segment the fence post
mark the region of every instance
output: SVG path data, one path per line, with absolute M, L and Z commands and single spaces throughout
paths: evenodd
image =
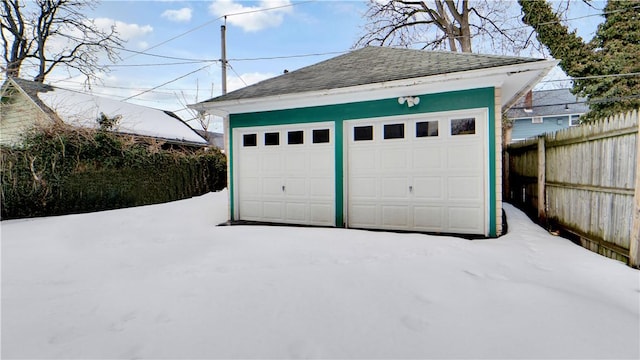
M 639 130 L 636 140 L 636 157 L 635 182 L 633 220 L 630 239 L 629 252 L 629 265 L 633 267 L 640 267 L 640 112 L 637 110 L 632 113 L 637 118 Z
M 537 190 L 538 202 L 537 200 L 538 219 L 540 223 L 544 223 L 546 219 L 545 183 L 546 181 L 546 157 L 545 140 L 545 136 L 543 135 L 538 137 L 538 173 L 537 177 L 538 179 Z

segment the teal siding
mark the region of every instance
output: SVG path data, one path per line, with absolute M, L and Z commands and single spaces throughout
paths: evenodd
M 229 118 L 230 136 L 235 128 L 272 125 L 282 125 L 329 121 L 335 121 L 335 135 L 336 149 L 335 153 L 336 195 L 336 225 L 340 227 L 344 226 L 343 206 L 344 202 L 343 185 L 343 121 L 355 119 L 405 115 L 480 108 L 486 108 L 488 112 L 489 149 L 489 172 L 490 180 L 489 197 L 490 219 L 489 230 L 490 236 L 496 236 L 496 180 L 495 166 L 496 160 L 495 137 L 495 104 L 494 87 L 431 94 L 417 94 L 420 98 L 420 103 L 410 109 L 406 104 L 399 104 L 396 97 L 387 99 L 321 106 L 305 107 L 290 109 L 250 113 L 230 114 Z M 234 190 L 233 167 L 230 174 L 231 213 L 233 221 L 234 207 Z M 231 168 L 233 165 L 233 145 L 231 142 L 229 152 Z

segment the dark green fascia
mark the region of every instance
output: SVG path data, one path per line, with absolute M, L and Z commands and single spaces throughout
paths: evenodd
M 415 94 L 420 97 L 420 104 L 410 108 L 405 104 L 399 104 L 396 97 L 387 99 L 321 106 L 317 106 L 250 113 L 229 114 L 230 136 L 235 128 L 331 121 L 335 122 L 335 141 L 336 147 L 335 156 L 336 226 L 345 227 L 343 207 L 344 202 L 343 183 L 344 176 L 343 171 L 343 121 L 348 120 L 438 112 L 480 108 L 488 108 L 489 144 L 489 161 L 490 191 L 489 198 L 490 214 L 490 227 L 489 236 L 496 237 L 496 227 L 495 166 L 496 162 L 495 135 L 495 100 L 493 87 L 430 94 Z M 234 213 L 233 144 L 231 135 L 229 138 L 230 182 L 229 186 L 231 195 L 230 202 L 232 218 Z

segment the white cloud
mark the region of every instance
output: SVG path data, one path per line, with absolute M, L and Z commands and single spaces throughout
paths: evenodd
M 104 29 L 108 29 L 112 26 L 114 26 L 119 35 L 119 37 L 126 41 L 134 38 L 143 36 L 148 34 L 153 31 L 153 27 L 149 25 L 140 25 L 131 23 L 131 24 L 116 20 L 107 18 L 96 18 L 94 21 L 97 27 Z
M 261 0 L 257 6 L 245 6 L 233 0 L 214 0 L 209 7 L 210 13 L 217 17 L 221 16 L 239 13 L 245 13 L 240 15 L 229 16 L 226 21 L 233 25 L 240 27 L 247 32 L 256 32 L 267 28 L 279 26 L 283 21 L 285 15 L 293 13 L 290 0 Z M 261 10 L 273 8 L 273 10 L 263 11 Z
M 192 14 L 192 9 L 186 7 L 178 10 L 167 10 L 160 15 L 165 18 L 166 18 L 171 21 L 178 22 L 188 22 L 191 20 Z
M 144 41 L 140 41 L 137 43 L 137 47 L 140 49 L 146 49 L 150 46 L 148 42 Z

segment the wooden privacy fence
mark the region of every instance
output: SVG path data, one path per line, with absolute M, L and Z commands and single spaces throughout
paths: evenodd
M 640 266 L 640 187 L 639 110 L 549 134 L 507 146 L 505 153 L 505 181 L 504 197 L 530 214 L 538 218 L 541 224 L 574 234 L 584 247 L 606 256 L 623 261 L 635 267 Z

